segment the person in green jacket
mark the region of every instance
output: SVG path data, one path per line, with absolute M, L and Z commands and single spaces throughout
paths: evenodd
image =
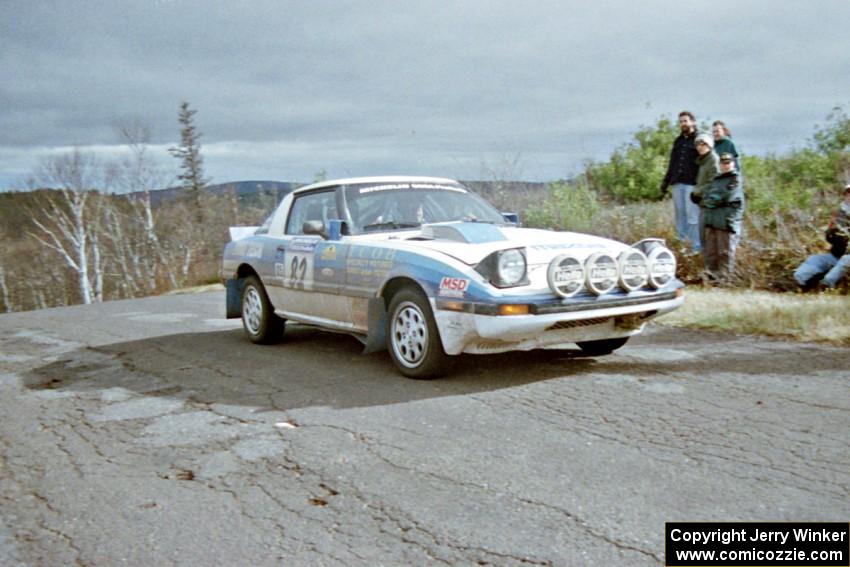
M 695 145 L 698 155 L 696 162 L 698 166 L 696 181 L 693 193 L 700 195 L 711 185 L 715 177 L 719 174 L 718 155 L 714 149 L 715 143 L 711 135 L 704 133 L 700 133 L 695 140 Z
M 711 185 L 714 179 L 719 172 L 719 168 L 718 163 L 719 159 L 717 154 L 714 150 L 714 140 L 710 134 L 702 133 L 695 138 L 695 145 L 698 155 L 696 162 L 698 166 L 696 181 L 691 197 L 691 201 L 698 204 L 703 194 Z M 702 217 L 702 211 L 700 210 L 699 226 L 700 242 L 702 242 L 704 237 L 704 225 Z
M 741 233 L 745 200 L 740 176 L 735 167 L 735 156 L 730 153 L 722 153 L 719 159 L 720 173 L 714 179 L 711 184 L 702 194 L 699 200 L 704 228 L 703 255 L 707 277 L 723 282 L 732 274 L 738 237 Z
M 715 152 L 719 155 L 724 153 L 728 153 L 734 156 L 736 168 L 740 176 L 742 172 L 739 153 L 733 141 L 731 132 L 724 122 L 720 120 L 715 120 L 712 125 L 712 134 L 715 142 L 714 146 Z

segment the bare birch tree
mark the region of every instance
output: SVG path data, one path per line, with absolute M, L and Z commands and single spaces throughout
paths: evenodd
M 54 252 L 76 273 L 79 292 L 83 303 L 101 302 L 103 298 L 103 266 L 97 234 L 100 222 L 102 199 L 96 188 L 104 186 L 106 180 L 103 167 L 93 155 L 84 153 L 76 148 L 69 153 L 47 158 L 42 161 L 30 183 L 36 186 L 52 188 L 58 192 L 44 198 L 40 207 L 33 215 L 33 222 L 39 231 L 30 233 L 35 239 Z M 44 301 L 42 296 L 39 303 Z
M 2 263 L 2 259 L 0 259 L 0 298 L 2 298 L 4 311 L 8 313 L 13 311 L 13 307 L 11 301 L 11 297 L 9 289 L 6 280 L 4 267 Z
M 172 289 L 178 286 L 173 267 L 173 263 L 167 256 L 165 248 L 158 234 L 151 199 L 151 190 L 166 188 L 174 178 L 147 153 L 151 140 L 150 129 L 139 120 L 135 120 L 118 125 L 118 133 L 129 151 L 130 156 L 119 163 L 117 180 L 122 192 L 130 194 L 130 202 L 144 232 L 145 244 L 144 250 L 131 252 L 131 261 L 134 271 L 140 275 L 143 270 L 148 292 L 156 291 L 157 283 L 157 274 L 163 273 Z

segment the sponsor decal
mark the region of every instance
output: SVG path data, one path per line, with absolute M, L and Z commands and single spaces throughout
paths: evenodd
M 363 286 L 377 286 L 379 282 L 387 276 L 392 268 L 396 250 L 388 248 L 361 246 L 353 246 L 350 250 L 345 266 L 348 281 L 354 285 Z
M 577 242 L 575 243 L 551 244 L 542 244 L 529 246 L 529 248 L 536 250 L 557 250 L 564 249 L 587 248 L 605 248 L 605 245 L 598 243 L 587 243 Z
M 591 269 L 590 276 L 593 279 L 599 279 L 606 280 L 617 277 L 617 271 L 615 267 L 605 266 L 596 266 Z
M 400 184 L 390 184 L 367 187 L 368 188 L 361 188 L 359 191 L 360 194 L 366 194 L 379 191 L 393 190 L 404 189 L 409 189 L 410 185 L 406 183 Z
M 281 280 L 284 280 L 286 276 L 286 270 L 285 263 L 281 262 L 276 262 L 274 265 L 274 269 L 275 277 Z
M 645 276 L 647 273 L 647 268 L 645 263 L 641 262 L 630 262 L 623 265 L 623 274 L 628 277 L 635 276 Z
M 453 277 L 443 277 L 440 283 L 438 294 L 445 297 L 464 297 L 466 291 L 469 285 L 470 279 Z
M 467 193 L 464 189 L 454 186 L 439 184 L 432 184 L 414 183 L 410 186 L 415 189 L 430 189 L 450 191 L 463 193 Z
M 260 258 L 262 255 L 263 247 L 262 243 L 249 243 L 246 248 L 245 255 L 246 258 Z
M 459 187 L 440 184 L 418 183 L 395 183 L 391 184 L 378 185 L 362 188 L 358 190 L 358 194 L 366 194 L 379 191 L 406 189 L 421 189 L 440 190 L 464 193 L 468 191 Z
M 333 277 L 335 273 L 333 269 L 328 267 L 326 267 L 321 270 L 321 275 L 328 278 L 332 278 Z
M 320 241 L 319 239 L 309 238 L 297 238 L 292 240 L 288 248 L 289 251 L 296 252 L 313 252 Z
M 332 244 L 322 250 L 320 257 L 321 260 L 330 261 L 335 261 L 337 256 L 336 246 Z

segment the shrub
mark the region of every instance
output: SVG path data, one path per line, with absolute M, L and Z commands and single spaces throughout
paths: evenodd
M 523 215 L 526 224 L 531 226 L 562 230 L 568 230 L 586 232 L 590 230 L 594 218 L 600 210 L 600 205 L 595 193 L 584 183 L 568 183 L 564 181 L 558 181 L 549 184 L 549 197 L 544 202 L 526 209 Z
M 677 255 L 679 278 L 686 283 L 702 283 L 703 262 L 701 257 L 683 254 L 688 249 L 675 235 L 672 204 L 668 201 L 620 204 L 601 201 L 587 187 L 561 182 L 554 186 L 550 198 L 525 214 L 526 224 L 531 227 L 579 231 L 630 243 L 649 237 L 663 238 Z M 798 287 L 793 279 L 793 271 L 810 254 L 826 251 L 823 234 L 828 218 L 828 214 L 818 215 L 811 211 L 828 210 L 836 205 L 834 196 L 826 200 L 816 192 L 811 197 L 811 209 L 796 209 L 792 207 L 781 211 L 768 208 L 765 212 L 747 210 L 745 214 L 744 231 L 736 256 L 736 285 L 747 288 L 780 291 L 794 290 Z
M 673 122 L 667 118 L 661 117 L 654 126 L 641 126 L 634 135 L 633 140 L 616 149 L 607 163 L 588 164 L 586 174 L 590 187 L 602 195 L 622 203 L 657 199 L 661 196 L 660 186 L 666 172 L 672 142 L 679 133 Z

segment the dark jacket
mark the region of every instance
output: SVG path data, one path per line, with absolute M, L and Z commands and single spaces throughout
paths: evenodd
M 690 185 L 695 185 L 698 169 L 696 161 L 698 154 L 694 144 L 695 138 L 698 132 L 696 130 L 690 135 L 680 134 L 675 140 L 671 152 L 668 168 L 661 186 L 662 191 L 666 190 L 668 186 L 678 183 Z
M 848 243 L 848 239 L 850 239 L 850 207 L 846 203 L 842 203 L 838 210 L 835 211 L 827 229 L 825 237 L 827 241 L 831 246 L 830 253 L 837 258 L 841 258 L 847 251 Z
M 826 240 L 831 246 L 830 252 L 835 258 L 840 258 L 847 252 L 848 238 L 844 232 L 833 226 L 828 228 L 825 235 Z
M 704 226 L 740 234 L 743 216 L 744 204 L 744 193 L 738 172 L 733 171 L 718 175 L 707 189 L 703 192 L 701 204 Z
M 714 150 L 718 156 L 724 153 L 728 153 L 734 156 L 736 164 L 736 169 L 739 173 L 740 176 L 743 176 L 740 157 L 737 149 L 732 139 L 728 137 L 724 137 L 720 140 L 715 142 Z

